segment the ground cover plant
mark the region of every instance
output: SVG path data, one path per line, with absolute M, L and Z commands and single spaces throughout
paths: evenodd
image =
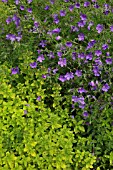
M 7 170 L 55 170 L 109 170 L 113 170 L 113 91 L 113 49 L 112 45 L 113 39 L 113 2 L 109 0 L 91 0 L 87 1 L 83 0 L 27 0 L 2 0 L 0 3 L 0 154 L 0 169 Z

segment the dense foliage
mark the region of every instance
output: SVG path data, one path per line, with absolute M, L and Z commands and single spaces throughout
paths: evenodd
M 113 102 L 113 49 L 112 45 L 113 39 L 113 2 L 109 0 L 91 0 L 87 1 L 83 0 L 27 0 L 2 0 L 0 3 L 0 170 L 55 170 L 111 170 L 113 167 Z

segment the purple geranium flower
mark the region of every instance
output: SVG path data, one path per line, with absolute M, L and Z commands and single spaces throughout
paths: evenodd
M 91 2 L 87 1 L 85 2 L 84 3 L 84 7 L 87 7 L 91 4 L 89 3 Z
M 19 73 L 19 68 L 17 66 L 16 68 L 12 68 L 11 70 L 11 74 L 15 74 Z
M 34 24 L 35 28 L 38 28 L 39 24 L 37 21 L 34 21 Z
M 32 8 L 28 8 L 27 11 L 30 13 L 32 13 Z
M 41 50 L 39 49 L 37 51 L 39 55 L 41 52 Z
M 112 58 L 108 58 L 105 60 L 107 64 L 112 64 L 112 60 L 113 62 Z
M 20 10 L 24 10 L 25 9 L 23 5 L 21 5 L 20 8 Z
M 106 83 L 102 88 L 102 91 L 107 92 L 109 90 L 110 86 Z
M 109 47 L 108 46 L 107 44 L 103 44 L 102 46 L 103 50 L 105 50 Z
M 78 90 L 79 93 L 86 93 L 87 92 L 84 88 L 80 87 Z
M 103 6 L 105 7 L 105 10 L 109 9 L 109 4 L 105 4 L 104 2 Z
M 62 67 L 66 66 L 67 64 L 66 58 L 62 59 L 63 58 L 59 58 L 58 65 L 60 65 Z
M 96 50 L 95 53 L 96 57 L 97 56 L 103 55 L 102 54 L 101 50 Z
M 55 0 L 50 0 L 50 3 L 53 5 L 55 2 Z
M 33 0 L 27 0 L 27 1 L 29 5 L 32 1 Z
M 95 76 L 99 77 L 100 75 L 99 71 L 95 71 L 94 74 Z
M 78 58 L 83 59 L 85 58 L 85 54 L 82 52 L 83 53 L 78 53 Z
M 87 50 L 91 48 L 95 45 L 96 41 L 97 40 L 91 40 L 88 44 L 87 48 L 85 49 Z
M 24 110 L 24 115 L 26 115 L 28 113 L 27 110 Z
M 52 58 L 55 58 L 54 53 L 52 51 L 46 56 L 49 56 L 50 60 Z
M 42 74 L 42 78 L 46 79 L 45 78 L 48 76 L 43 74 Z
M 98 66 L 93 66 L 93 71 L 95 76 L 100 76 L 99 71 L 99 70 Z
M 64 75 L 60 75 L 60 77 L 58 78 L 61 82 L 65 82 L 66 81 L 66 77 L 65 79 Z
M 15 25 L 18 27 L 20 24 L 20 19 L 15 13 L 12 18 L 13 21 L 15 21 Z
M 36 68 L 37 67 L 37 63 L 36 62 L 32 62 L 31 64 L 30 62 L 30 67 L 32 68 Z
M 94 3 L 94 8 L 100 8 L 100 6 L 96 3 L 95 5 Z
M 9 24 L 11 23 L 12 19 L 13 18 L 9 17 L 6 19 L 6 23 Z
M 49 10 L 50 6 L 47 5 L 44 9 L 47 10 Z
M 82 33 L 81 32 L 78 36 L 78 40 L 80 41 L 84 41 L 85 35 Z
M 76 96 L 72 96 L 72 101 L 75 103 L 79 101 L 79 98 Z
M 18 5 L 20 2 L 20 0 L 15 0 L 15 4 Z
M 72 59 L 75 60 L 77 56 L 77 53 L 76 52 L 72 52 Z
M 71 31 L 74 32 L 78 32 L 79 31 L 78 27 L 74 26 L 71 26 Z
M 104 13 L 104 15 L 108 15 L 110 11 L 106 10 L 102 13 Z
M 80 108 L 84 109 L 86 105 L 87 104 L 79 104 L 79 108 Z
M 98 66 L 103 64 L 102 63 L 102 62 L 100 58 L 99 57 L 94 60 L 95 62 Z
M 41 96 L 38 96 L 36 100 L 40 101 L 41 100 Z
M 56 34 L 60 33 L 61 29 L 57 28 L 51 31 L 53 32 L 51 33 L 55 34 L 56 32 Z
M 18 18 L 16 14 L 14 14 L 12 18 L 13 21 L 16 21 Z
M 66 47 L 62 45 L 60 46 L 60 50 L 65 51 L 66 49 Z
M 17 37 L 16 35 L 16 39 L 18 42 L 22 39 L 22 35 L 18 35 Z
M 69 0 L 64 0 L 64 2 L 69 2 Z
M 99 32 L 97 33 L 101 33 L 102 32 L 104 28 L 102 24 L 98 24 L 96 27 L 96 30 Z
M 90 86 L 95 87 L 97 85 L 93 82 L 95 81 L 91 81 L 90 83 L 89 81 L 89 85 L 92 85 Z
M 51 73 L 51 68 L 49 66 L 48 71 L 48 73 Z
M 110 26 L 110 31 L 113 32 L 113 25 Z
M 74 119 L 74 115 L 71 115 L 71 118 Z
M 57 41 L 61 39 L 61 36 L 57 36 L 56 39 Z
M 84 27 L 86 23 L 86 21 L 81 20 L 77 23 L 78 25 L 78 27 Z
M 76 70 L 75 75 L 79 76 L 78 77 L 82 76 L 82 72 L 80 70 Z
M 69 73 L 68 71 L 64 77 L 67 79 L 65 80 L 69 80 L 74 78 L 74 76 L 72 72 Z
M 69 8 L 70 11 L 72 12 L 74 8 L 74 5 L 70 5 Z
M 75 5 L 76 8 L 80 8 L 80 3 L 77 2 Z
M 80 104 L 84 105 L 85 104 L 83 95 L 82 97 L 79 97 L 78 102 Z
M 91 52 L 88 54 L 86 54 L 86 59 L 88 60 L 92 60 L 93 56 Z
M 72 42 L 66 42 L 66 46 L 68 47 L 72 47 Z
M 62 57 L 63 53 L 60 51 L 58 51 L 57 54 L 59 57 Z
M 8 2 L 8 0 L 2 0 L 2 2 Z
M 55 75 L 58 70 L 57 68 L 53 70 L 53 72 Z
M 106 52 L 106 56 L 110 56 L 110 52 Z
M 47 44 L 46 45 L 46 40 L 42 40 L 39 44 L 41 47 L 45 47 Z
M 15 21 L 16 28 L 17 27 L 20 25 L 20 18 L 16 18 L 18 19 Z
M 58 14 L 53 14 L 53 17 L 54 19 L 58 17 Z
M 59 22 L 59 18 L 57 17 L 54 18 L 54 23 L 58 24 Z
M 44 59 L 45 61 L 44 55 L 42 54 L 38 56 L 37 61 L 42 62 Z
M 89 22 L 89 24 L 87 28 L 88 28 L 89 31 L 90 29 L 90 27 L 94 25 L 94 22 L 90 21 L 92 22 Z
M 84 111 L 83 115 L 84 117 L 88 117 L 88 112 L 86 111 Z
M 87 16 L 86 15 L 81 13 L 80 16 L 81 20 L 86 21 L 87 20 Z
M 64 10 L 60 10 L 60 15 L 61 17 L 66 15 L 66 11 Z
M 12 42 L 16 40 L 16 36 L 13 34 L 7 34 L 6 37 L 7 40 L 11 40 Z

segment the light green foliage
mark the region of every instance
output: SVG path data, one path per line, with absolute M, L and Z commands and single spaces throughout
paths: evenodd
M 0 145 L 1 154 L 0 159 L 0 167 L 3 169 L 23 169 L 21 168 L 30 169 L 48 169 L 52 170 L 55 168 L 59 170 L 66 169 L 71 169 L 73 155 L 74 155 L 73 149 L 74 135 L 70 128 L 68 128 L 66 124 L 62 125 L 62 117 L 66 117 L 67 113 L 60 108 L 56 111 L 63 115 L 61 116 L 51 111 L 51 110 L 44 102 L 45 96 L 44 91 L 46 90 L 42 88 L 44 83 L 44 79 L 40 76 L 47 72 L 43 68 L 42 71 L 38 70 L 34 73 L 29 67 L 27 73 L 26 71 L 26 75 L 22 81 L 25 83 L 19 83 L 15 86 L 13 81 L 13 77 L 15 77 L 15 80 L 18 81 L 21 74 L 17 76 L 12 74 L 12 82 L 10 79 L 10 73 L 5 76 L 5 70 L 8 70 L 8 67 L 4 66 L 6 67 L 2 67 L 2 72 L 3 80 L 1 77 L 0 90 L 0 115 L 1 119 L 0 126 L 0 132 L 1 136 Z M 56 99 L 61 100 L 61 98 L 59 94 L 60 86 L 54 86 L 53 89 L 53 94 L 52 96 L 54 100 L 55 108 L 58 104 Z M 41 101 L 36 101 L 36 96 L 41 96 Z M 21 72 L 25 74 L 25 67 L 21 67 Z M 27 113 L 23 118 L 24 110 L 27 110 Z M 37 77 L 33 80 L 33 76 Z M 27 103 L 30 106 L 26 106 Z M 38 110 L 37 112 L 36 107 Z
M 0 0 L 0 22 L 1 24 L 3 20 L 4 21 L 5 18 L 6 20 L 6 16 L 7 18 L 10 10 L 13 10 L 9 7 L 4 3 L 3 4 Z
M 75 153 L 76 166 L 75 170 L 81 169 L 84 170 L 89 170 L 93 168 L 93 165 L 96 161 L 96 157 L 91 154 L 90 152 L 86 151 L 82 151 L 82 152 L 79 150 L 78 149 Z

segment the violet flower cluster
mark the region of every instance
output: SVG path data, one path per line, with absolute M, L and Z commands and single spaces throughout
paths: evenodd
M 94 8 L 95 9 L 100 10 L 101 7 L 105 18 L 110 12 L 113 13 L 113 11 L 109 4 L 104 4 L 102 8 L 95 0 L 92 0 L 92 2 L 86 1 L 82 3 L 77 2 L 71 3 L 66 10 L 63 6 L 54 13 L 51 13 L 52 8 L 54 7 L 56 3 L 54 0 L 50 0 L 50 5 L 47 4 L 43 10 L 50 15 L 42 22 L 44 23 L 48 22 L 48 19 L 50 16 L 51 22 L 50 26 L 49 23 L 47 29 L 44 34 L 45 34 L 44 38 L 41 38 L 41 35 L 37 44 L 38 51 L 37 58 L 33 62 L 29 63 L 30 69 L 37 69 L 37 66 L 44 63 L 49 66 L 49 75 L 51 75 L 51 69 L 53 74 L 57 77 L 57 81 L 62 84 L 66 84 L 70 83 L 70 85 L 76 83 L 76 78 L 80 84 L 83 80 L 82 86 L 79 84 L 75 85 L 75 92 L 72 96 L 72 103 L 78 103 L 80 108 L 85 111 L 83 115 L 87 117 L 89 115 L 85 109 L 87 103 L 85 103 L 85 97 L 86 93 L 90 95 L 91 92 L 99 91 L 105 93 L 111 89 L 110 84 L 108 79 L 103 84 L 101 79 L 104 79 L 103 70 L 105 73 L 105 67 L 110 69 L 113 63 L 113 59 L 110 54 L 110 41 L 104 41 L 104 35 L 106 31 L 112 34 L 113 30 L 113 26 L 110 22 L 107 29 L 104 23 L 95 21 L 91 13 L 92 18 L 88 16 L 88 12 L 82 12 L 81 8 L 87 9 L 92 5 L 92 12 Z M 26 11 L 29 15 L 33 17 L 33 10 L 30 5 L 32 2 L 32 0 L 27 0 L 28 7 L 23 6 L 19 0 L 15 0 L 15 5 L 19 6 L 19 11 Z M 13 22 L 18 29 L 21 25 L 21 21 L 20 17 L 15 13 L 12 18 L 9 16 L 6 20 L 6 24 L 8 25 Z M 6 35 L 6 39 L 12 42 L 16 41 L 19 42 L 23 37 L 21 32 L 18 32 L 18 35 L 10 33 Z M 40 29 L 40 21 L 37 21 L 37 19 L 33 18 L 33 25 L 37 31 Z M 19 74 L 19 68 L 17 67 L 11 69 L 11 74 Z M 66 21 L 63 26 L 61 23 L 65 21 L 68 17 L 68 14 L 72 21 L 69 26 L 68 21 Z M 73 23 L 73 16 L 75 12 L 78 17 L 76 18 Z M 42 78 L 46 79 L 48 75 L 42 75 Z M 64 4 L 70 2 L 69 0 L 64 0 Z M 93 31 L 94 36 L 91 37 L 90 35 Z M 64 33 L 65 29 L 67 29 L 66 36 Z M 48 45 L 50 40 L 51 44 L 50 46 Z M 100 39 L 97 39 L 96 36 L 100 37 Z M 47 50 L 47 54 L 43 53 Z M 89 91 L 88 86 L 91 86 Z M 102 37 L 103 42 L 100 41 Z M 69 37 L 72 35 L 71 40 Z M 49 48 L 53 45 L 52 49 Z M 1 2 L 7 2 L 6 0 Z M 31 31 L 33 35 L 34 32 Z M 67 27 L 64 25 L 67 24 Z M 49 64 L 47 62 L 48 60 Z

